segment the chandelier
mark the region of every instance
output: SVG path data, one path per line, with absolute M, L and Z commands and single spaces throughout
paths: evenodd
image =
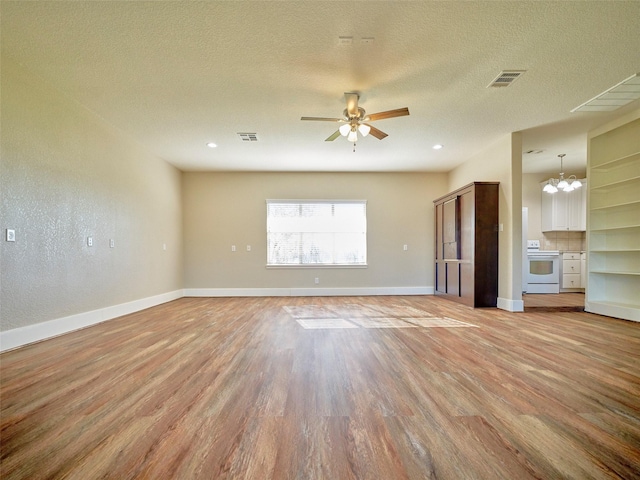
M 563 157 L 567 154 L 559 154 L 558 156 L 560 159 L 560 171 L 558 179 L 552 178 L 549 179 L 543 188 L 543 191 L 551 194 L 555 193 L 559 191 L 569 192 L 581 187 L 582 183 L 577 179 L 575 175 L 571 175 L 566 179 L 564 178 L 563 165 Z

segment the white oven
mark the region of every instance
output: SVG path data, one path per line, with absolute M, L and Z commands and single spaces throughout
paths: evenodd
M 559 269 L 560 265 L 559 258 L 559 251 L 543 251 L 534 246 L 527 249 L 527 293 L 559 293 L 559 282 L 560 278 Z

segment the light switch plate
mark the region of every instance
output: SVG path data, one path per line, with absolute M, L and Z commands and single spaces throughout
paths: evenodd
M 6 241 L 9 242 L 15 242 L 15 230 L 13 229 L 6 229 Z

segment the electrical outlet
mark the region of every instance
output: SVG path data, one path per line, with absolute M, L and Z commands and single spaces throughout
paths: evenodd
M 246 247 L 246 251 L 249 252 L 251 251 L 251 245 L 247 245 Z
M 87 236 L 87 245 L 88 247 L 92 247 L 93 245 L 93 237 L 89 236 L 88 238 Z
M 9 242 L 15 242 L 15 230 L 13 229 L 6 229 L 6 241 Z
M 110 239 L 109 244 L 110 248 L 114 248 L 115 246 L 115 241 L 114 239 Z
M 236 251 L 236 246 L 234 245 L 231 246 L 231 251 L 234 252 Z
M 319 284 L 320 282 L 318 277 L 316 277 L 314 281 L 315 284 Z
M 406 244 L 403 245 L 403 250 L 406 251 L 408 250 L 408 245 Z

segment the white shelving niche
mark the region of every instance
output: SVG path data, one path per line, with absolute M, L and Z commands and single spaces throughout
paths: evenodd
M 590 133 L 588 148 L 588 263 L 586 311 L 640 322 L 640 112 L 636 110 L 628 123 L 619 123 L 608 129 L 604 127 Z

